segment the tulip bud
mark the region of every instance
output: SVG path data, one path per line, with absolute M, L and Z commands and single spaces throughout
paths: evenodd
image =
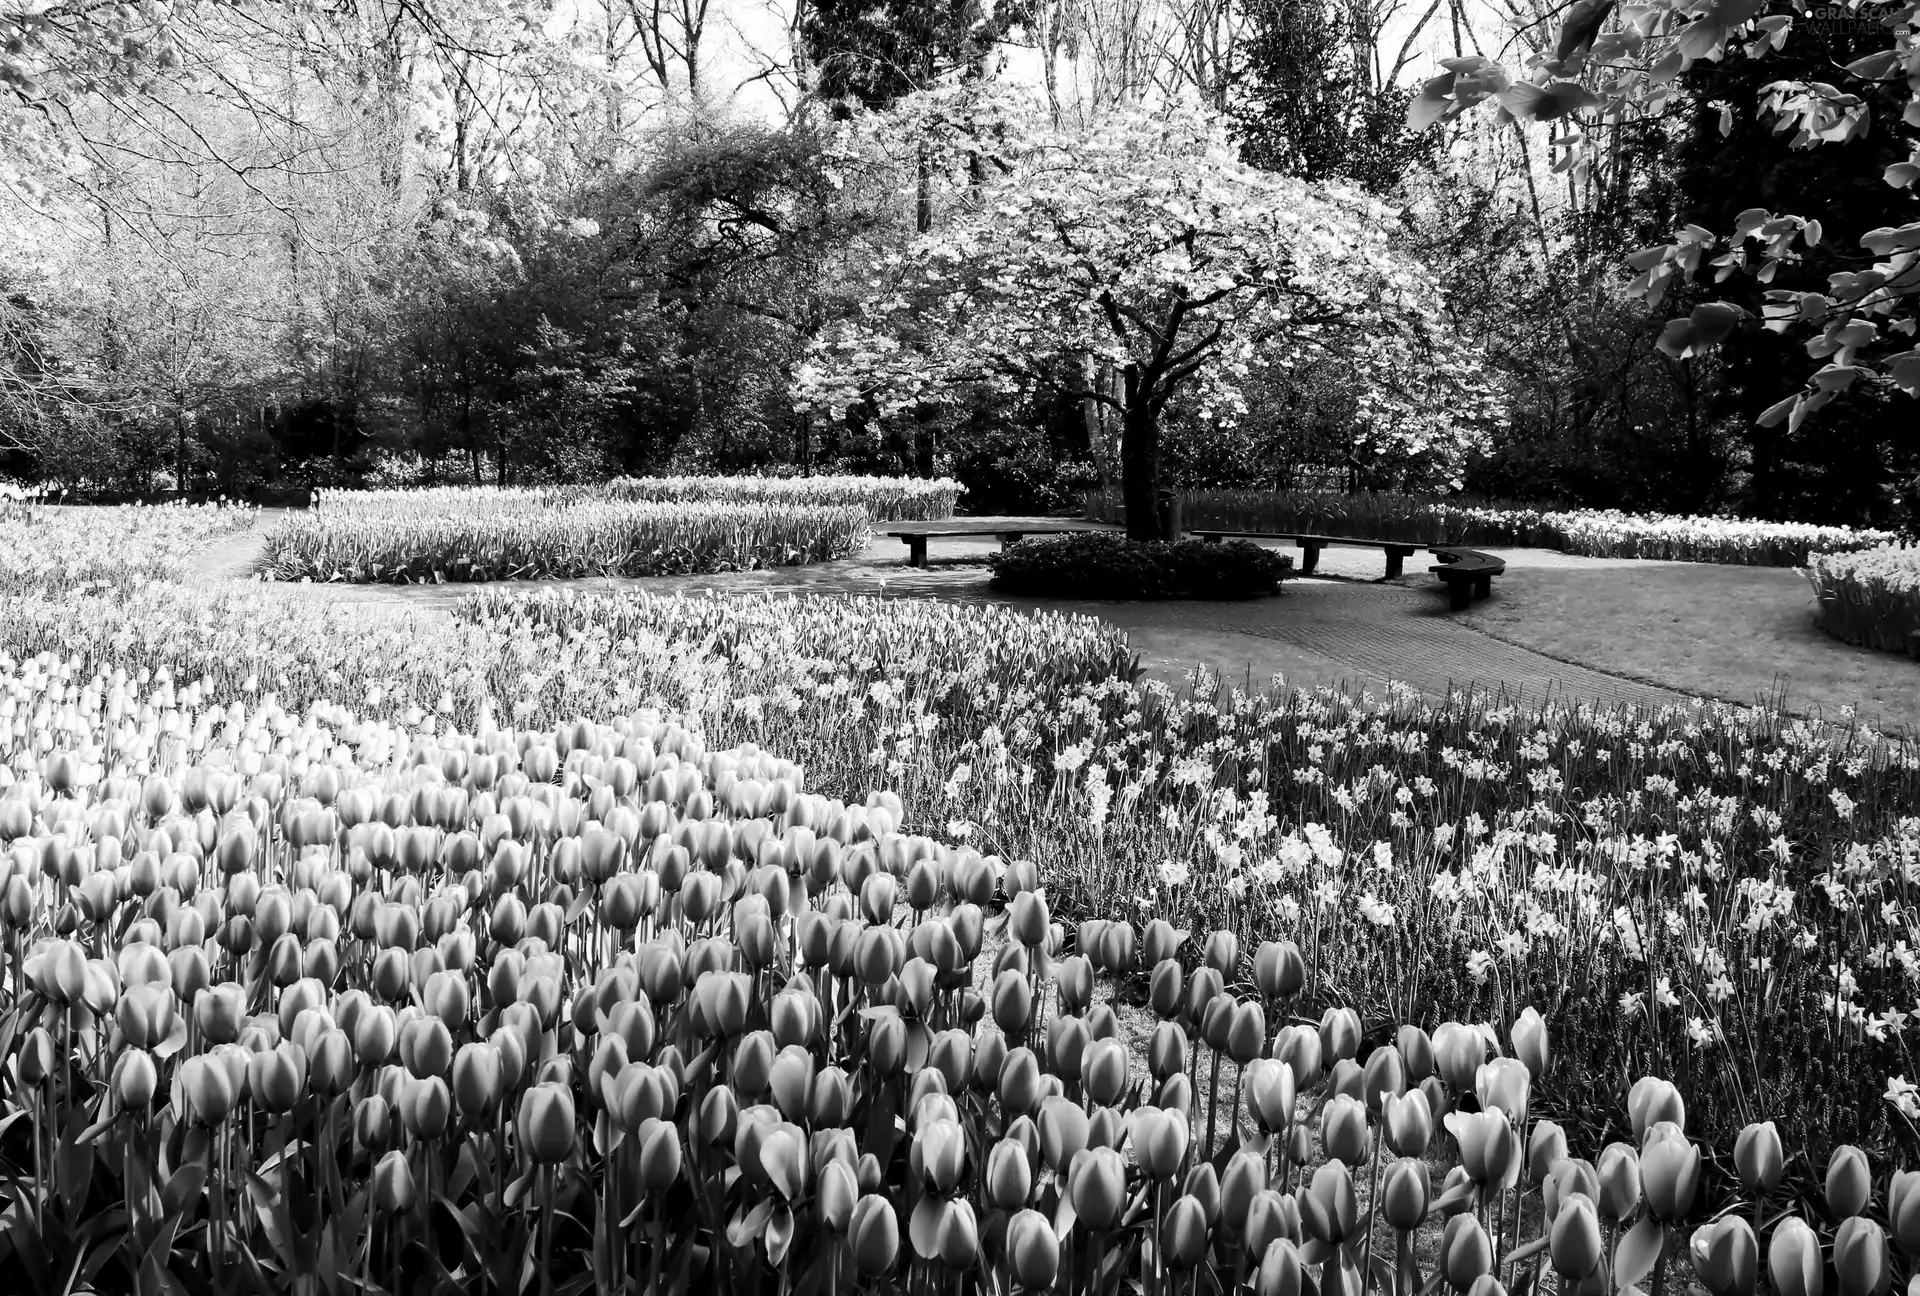
M 1293 941 L 1267 941 L 1258 946 L 1253 961 L 1253 976 L 1261 994 L 1268 999 L 1290 999 L 1304 987 L 1306 972 L 1303 958 L 1298 946 Z
M 1204 964 L 1218 973 L 1224 982 L 1232 980 L 1236 977 L 1239 959 L 1238 939 L 1230 930 L 1216 930 L 1208 936 L 1203 957 Z
M 1085 1157 L 1074 1157 L 1068 1176 L 1067 1193 L 1080 1223 L 1093 1232 L 1107 1232 L 1117 1227 L 1126 1206 L 1126 1179 L 1125 1164 L 1117 1152 L 1109 1147 L 1090 1149 Z
M 397 1149 L 386 1153 L 376 1165 L 373 1178 L 374 1203 L 378 1210 L 389 1215 L 405 1214 L 411 1211 L 416 1201 L 416 1189 L 410 1165 L 404 1153 Z
M 1440 1269 L 1449 1284 L 1457 1291 L 1464 1291 L 1472 1286 L 1477 1279 L 1491 1272 L 1493 1261 L 1492 1244 L 1484 1228 L 1472 1213 L 1462 1213 L 1449 1219 L 1443 1232 L 1440 1248 Z
M 1323 1016 L 1319 1030 L 1323 1056 L 1332 1060 L 1353 1059 L 1357 1053 L 1362 1033 L 1361 1023 L 1358 1014 L 1350 1008 L 1329 1008 Z
M 150 1054 L 138 1048 L 129 1048 L 116 1062 L 112 1076 L 113 1089 L 117 1103 L 123 1110 L 144 1111 L 150 1106 L 158 1084 L 157 1070 Z
M 855 1203 L 848 1228 L 848 1235 L 855 1261 L 860 1271 L 870 1275 L 880 1274 L 892 1269 L 900 1245 L 898 1223 L 893 1207 L 884 1197 L 870 1194 L 862 1197 Z
M 1430 1193 L 1430 1177 L 1426 1164 L 1411 1157 L 1403 1157 L 1388 1168 L 1382 1187 L 1382 1211 L 1390 1226 L 1405 1233 L 1418 1228 L 1425 1218 L 1428 1210 Z
M 1022 1047 L 1009 1051 L 999 1070 L 997 1094 L 1004 1114 L 1015 1115 L 1031 1112 L 1039 1099 L 1040 1071 L 1036 1055 L 1028 1048 Z
M 1838 1281 L 1839 1296 L 1885 1296 L 1891 1282 L 1891 1271 L 1884 1230 L 1874 1221 L 1856 1215 L 1842 1221 L 1834 1236 L 1832 1262 Z
M 1433 1042 L 1426 1032 L 1415 1026 L 1408 1024 L 1400 1027 L 1396 1035 L 1396 1049 L 1401 1055 L 1408 1079 L 1412 1084 L 1419 1085 L 1434 1074 L 1435 1062 Z
M 1247 1107 L 1256 1129 L 1266 1133 L 1283 1132 L 1292 1125 L 1296 1103 L 1296 1087 L 1293 1071 L 1283 1064 L 1269 1059 L 1255 1059 L 1241 1075 Z
M 1051 1223 L 1036 1210 L 1020 1210 L 1008 1222 L 1006 1239 L 1007 1253 L 1012 1275 L 1019 1285 L 1030 1290 L 1045 1290 L 1051 1288 L 1057 1276 L 1059 1257 L 1059 1242 Z
M 1604 1148 L 1596 1165 L 1600 1188 L 1597 1204 L 1604 1218 L 1617 1223 L 1626 1219 L 1637 1207 L 1641 1199 L 1642 1189 L 1639 1159 L 1630 1144 L 1616 1142 Z
M 1203 1206 L 1197 1199 L 1184 1195 L 1177 1198 L 1160 1224 L 1160 1249 L 1168 1266 L 1176 1272 L 1190 1270 L 1204 1258 L 1209 1240 L 1209 1230 Z
M 1310 1239 L 1336 1247 L 1353 1237 L 1358 1216 L 1357 1199 L 1350 1175 L 1344 1163 L 1333 1161 L 1318 1167 L 1307 1191 L 1297 1196 L 1304 1231 Z
M 1486 1038 L 1475 1028 L 1455 1022 L 1447 1022 L 1438 1027 L 1431 1038 L 1439 1075 L 1455 1093 L 1465 1093 L 1473 1091 L 1478 1070 L 1485 1060 Z
M 1282 1239 L 1270 1243 L 1260 1263 L 1256 1287 L 1256 1296 L 1299 1296 L 1304 1287 L 1303 1268 L 1299 1252 L 1292 1242 Z
M 1586 1195 L 1576 1194 L 1563 1199 L 1549 1229 L 1549 1249 L 1553 1268 L 1564 1278 L 1580 1282 L 1596 1271 L 1603 1255 L 1603 1242 L 1596 1206 Z
M 1238 1064 L 1243 1066 L 1263 1053 L 1266 1046 L 1266 1023 L 1263 1009 L 1257 1001 L 1246 1001 L 1236 1005 L 1228 1030 L 1226 1052 Z
M 1494 1058 L 1481 1066 L 1476 1073 L 1476 1093 L 1483 1110 L 1497 1110 L 1503 1113 L 1516 1125 L 1525 1125 L 1531 1082 L 1529 1073 L 1523 1064 L 1513 1058 Z
M 1047 1098 L 1042 1101 L 1037 1124 L 1042 1154 L 1047 1164 L 1057 1175 L 1065 1172 L 1076 1154 L 1089 1145 L 1089 1119 L 1078 1105 L 1063 1098 Z
M 1871 1171 L 1865 1153 L 1852 1145 L 1840 1145 L 1831 1155 L 1825 1181 L 1825 1195 L 1828 1207 L 1834 1218 L 1842 1220 L 1865 1213 L 1871 1197 Z
M 1185 1111 L 1143 1107 L 1133 1113 L 1132 1138 L 1136 1160 L 1144 1174 L 1151 1179 L 1167 1179 L 1176 1173 L 1186 1154 L 1191 1139 Z
M 1700 1155 L 1698 1150 L 1682 1136 L 1650 1140 L 1640 1156 L 1640 1174 L 1643 1190 L 1649 1211 L 1657 1220 L 1667 1224 L 1677 1223 L 1692 1207 L 1700 1171 Z
M 986 1197 L 992 1205 L 1001 1210 L 1014 1210 L 1026 1203 L 1031 1187 L 1031 1168 L 1025 1149 L 1016 1142 L 1002 1138 L 989 1153 L 986 1169 Z
M 1702 1284 L 1712 1296 L 1752 1296 L 1756 1286 L 1758 1263 L 1758 1245 L 1751 1227 L 1744 1218 L 1729 1215 L 1697 1230 L 1691 1236 L 1689 1251 L 1693 1267 Z
M 636 1132 L 639 1170 L 641 1185 L 649 1193 L 663 1192 L 679 1179 L 682 1162 L 682 1155 L 678 1130 L 670 1121 L 649 1117 L 641 1122 Z
M 1769 1248 L 1768 1267 L 1774 1292 L 1781 1296 L 1822 1296 L 1824 1262 L 1818 1237 L 1804 1220 L 1791 1215 L 1784 1218 L 1775 1226 Z
M 1395 1049 L 1379 1046 L 1370 1053 L 1362 1069 L 1361 1098 L 1370 1114 L 1378 1116 L 1382 1113 L 1385 1100 L 1403 1093 L 1407 1090 L 1406 1076 L 1401 1057 Z
M 1382 1113 L 1383 1132 L 1388 1146 L 1398 1157 L 1423 1157 L 1432 1140 L 1433 1120 L 1427 1097 L 1423 1091 L 1414 1089 L 1386 1101 Z
M 1902 1171 L 1894 1172 L 1889 1188 L 1888 1207 L 1889 1223 L 1895 1242 L 1910 1259 L 1920 1254 L 1920 1171 Z
M 522 1095 L 516 1130 L 521 1148 L 535 1164 L 550 1165 L 563 1161 L 573 1150 L 576 1139 L 574 1102 L 570 1091 L 561 1083 L 548 1082 L 534 1085 Z
M 1272 1189 L 1265 1189 L 1255 1194 L 1247 1212 L 1242 1228 L 1241 1244 L 1248 1256 L 1263 1255 L 1272 1242 L 1282 1239 L 1298 1243 L 1302 1238 L 1302 1226 L 1298 1205 L 1295 1199 Z
M 1535 1008 L 1528 1006 L 1519 1015 L 1510 1032 L 1510 1038 L 1515 1056 L 1524 1064 L 1532 1080 L 1538 1081 L 1547 1068 L 1549 1059 L 1549 1033 L 1543 1018 Z
M 1766 1121 L 1747 1125 L 1737 1135 L 1734 1150 L 1734 1161 L 1744 1186 L 1757 1197 L 1765 1197 L 1777 1190 L 1784 1174 L 1784 1154 L 1779 1133 L 1774 1122 Z
M 1336 1096 L 1323 1105 L 1320 1122 L 1320 1137 L 1323 1150 L 1328 1157 L 1352 1167 L 1358 1166 L 1366 1160 L 1370 1145 L 1365 1106 L 1350 1097 Z
M 1655 1077 L 1647 1076 L 1636 1081 L 1629 1090 L 1628 1107 L 1636 1144 L 1645 1145 L 1648 1128 L 1662 1121 L 1670 1121 L 1684 1130 L 1685 1126 L 1684 1104 L 1677 1088 L 1669 1082 Z
M 1542 1120 L 1535 1123 L 1529 1134 L 1527 1149 L 1527 1166 L 1529 1181 L 1537 1189 L 1560 1163 L 1569 1156 L 1565 1132 L 1557 1123 L 1549 1120 Z
M 1155 965 L 1150 980 L 1149 1001 L 1154 1013 L 1165 1021 L 1179 1014 L 1184 995 L 1184 978 L 1182 968 L 1176 960 L 1168 958 Z

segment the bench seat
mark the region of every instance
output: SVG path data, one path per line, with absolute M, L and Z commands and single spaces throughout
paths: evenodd
M 1302 553 L 1298 571 L 1304 575 L 1314 573 L 1321 550 L 1330 545 L 1338 545 L 1376 548 L 1385 551 L 1386 575 L 1390 579 L 1402 575 L 1404 561 L 1421 547 L 1417 544 L 1327 536 L 1307 533 L 1282 533 L 1204 528 L 1191 530 L 1189 534 L 1201 537 L 1204 541 L 1217 543 L 1226 538 L 1293 540 Z
M 1451 610 L 1465 610 L 1475 599 L 1483 599 L 1490 596 L 1492 578 L 1505 572 L 1504 559 L 1475 550 L 1458 546 L 1439 546 L 1430 550 L 1440 561 L 1429 569 L 1448 587 Z

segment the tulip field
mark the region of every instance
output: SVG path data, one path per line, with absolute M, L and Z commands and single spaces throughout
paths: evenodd
M 737 477 L 683 476 L 620 478 L 586 490 L 612 500 L 645 500 L 675 503 L 777 503 L 861 507 L 872 522 L 951 519 L 964 488 L 951 478 L 933 479 L 839 475 L 803 477 Z
M 1650 713 L 1516 705 L 1501 697 L 1225 689 L 1201 674 L 1183 691 L 1141 677 L 1121 636 L 1095 619 L 911 600 L 482 592 L 441 619 L 320 604 L 272 587 L 193 591 L 167 556 L 243 522 L 214 510 L 42 513 L 18 531 L 0 627 L 0 1290 L 44 1292 L 870 1292 L 1498 1296 L 1553 1284 L 1567 1293 L 1884 1296 L 1920 1256 L 1920 1088 L 1907 1037 L 1919 1000 L 1920 752 L 1868 730 L 1716 704 Z M 92 526 L 127 566 L 74 585 L 59 561 Z
M 1850 554 L 1818 555 L 1810 562 L 1806 573 L 1819 602 L 1821 625 L 1830 633 L 1849 642 L 1888 651 L 1905 652 L 1920 657 L 1920 547 L 1890 544 Z

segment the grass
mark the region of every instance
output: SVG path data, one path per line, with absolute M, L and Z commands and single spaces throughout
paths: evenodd
M 1474 607 L 1471 625 L 1495 637 L 1563 661 L 1701 696 L 1746 703 L 1784 688 L 1789 708 L 1834 718 L 1847 706 L 1888 731 L 1920 732 L 1920 671 L 1908 659 L 1842 644 L 1817 628 L 1812 597 L 1803 577 L 1795 570 L 1677 564 L 1624 567 L 1512 568 L 1497 582 L 1495 598 Z

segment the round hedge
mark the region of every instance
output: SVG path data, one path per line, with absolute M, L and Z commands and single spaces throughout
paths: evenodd
M 1196 540 L 1136 543 L 1115 532 L 1079 532 L 1022 541 L 991 557 L 993 589 L 1006 593 L 1047 597 L 1144 600 L 1179 599 L 1240 599 L 1277 593 L 1281 581 L 1292 575 L 1292 558 L 1243 540 L 1213 543 Z

